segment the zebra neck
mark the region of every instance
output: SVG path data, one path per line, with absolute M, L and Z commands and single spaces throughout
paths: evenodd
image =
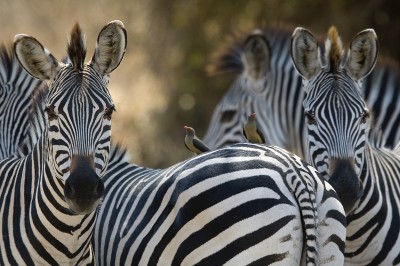
M 399 194 L 397 184 L 399 183 L 400 169 L 400 160 L 397 154 L 390 150 L 383 148 L 375 148 L 370 145 L 365 148 L 363 168 L 361 172 L 360 179 L 363 185 L 363 194 L 357 207 L 351 214 L 347 216 L 347 225 L 346 256 L 352 257 L 352 263 L 367 264 L 379 256 L 370 250 L 375 250 L 378 252 L 385 252 L 390 250 L 392 255 L 395 254 L 391 261 L 395 261 L 395 259 L 400 253 L 400 243 L 398 222 L 400 217 L 397 207 L 399 200 Z M 369 263 L 372 265 L 378 265 L 375 263 Z
M 46 143 L 47 139 L 42 136 L 33 151 L 37 156 L 37 164 L 40 169 L 34 194 L 31 203 L 29 215 L 31 227 L 31 234 L 34 235 L 43 248 L 39 253 L 41 258 L 45 257 L 49 257 L 49 261 L 53 260 L 60 264 L 81 264 L 83 258 L 87 262 L 92 262 L 93 258 L 90 242 L 95 219 L 97 215 L 95 211 L 88 215 L 77 215 L 71 212 L 67 204 L 64 199 L 64 181 L 56 174 L 50 152 Z M 42 261 L 37 262 L 42 263 Z

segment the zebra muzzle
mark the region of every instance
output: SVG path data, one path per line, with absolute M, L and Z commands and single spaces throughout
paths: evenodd
M 93 164 L 87 157 L 79 156 L 73 156 L 71 159 L 71 171 L 69 177 L 65 182 L 64 195 L 66 201 L 72 211 L 77 214 L 87 214 L 96 209 L 104 192 L 104 183 L 96 173 Z
M 347 214 L 353 210 L 356 204 L 361 197 L 363 192 L 362 184 L 359 178 L 354 169 L 354 160 L 350 159 L 332 158 L 330 164 L 330 170 L 331 175 L 328 182 L 330 183 L 335 190 L 343 206 L 346 213 Z

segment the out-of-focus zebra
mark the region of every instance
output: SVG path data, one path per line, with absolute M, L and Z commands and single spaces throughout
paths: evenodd
M 393 151 L 385 148 L 377 148 L 369 142 L 367 136 L 371 120 L 369 110 L 361 94 L 361 82 L 372 70 L 375 64 L 378 52 L 378 43 L 376 35 L 372 29 L 364 30 L 355 36 L 348 51 L 343 48 L 336 29 L 332 27 L 329 31 L 325 46 L 320 48 L 313 34 L 302 28 L 297 28 L 293 34 L 291 51 L 294 65 L 304 79 L 304 87 L 306 97 L 303 103 L 307 122 L 307 135 L 310 159 L 317 169 L 336 190 L 347 213 L 347 235 L 345 251 L 345 264 L 354 265 L 400 265 L 400 156 Z M 385 89 L 376 87 L 375 90 Z
M 321 179 L 318 172 L 298 157 L 278 147 L 249 144 L 237 144 L 230 147 L 205 153 L 166 169 L 151 169 L 138 166 L 124 161 L 124 150 L 114 150 L 104 179 L 106 191 L 94 232 L 94 251 L 99 265 L 267 265 L 275 263 L 279 265 L 325 265 L 343 265 L 342 250 L 345 238 L 345 221 L 343 209 L 330 185 Z
M 73 28 L 68 48 L 70 63 L 66 64 L 60 62 L 34 38 L 26 35 L 17 35 L 14 44 L 15 53 L 19 61 L 28 73 L 39 79 L 48 81 L 48 89 L 44 97 L 37 97 L 38 101 L 43 100 L 46 107 L 46 126 L 39 135 L 39 139 L 31 139 L 36 143 L 28 154 L 22 158 L 10 157 L 0 162 L 0 214 L 1 219 L 0 228 L 0 265 L 23 265 L 94 264 L 93 250 L 90 242 L 96 215 L 96 210 L 104 191 L 104 184 L 101 179 L 108 163 L 111 125 L 111 115 L 115 107 L 107 88 L 109 75 L 119 64 L 123 57 L 126 45 L 126 32 L 121 22 L 113 21 L 106 25 L 99 34 L 94 56 L 88 64 L 84 64 L 86 53 L 85 40 L 78 24 Z M 31 132 L 43 127 L 33 123 Z M 37 105 L 42 106 L 43 101 Z
M 304 158 L 307 158 L 304 140 L 305 129 L 302 102 L 305 96 L 302 86 L 301 78 L 293 67 L 290 57 L 290 41 L 292 31 L 281 27 L 272 27 L 261 30 L 257 30 L 242 37 L 236 38 L 227 45 L 223 46 L 217 54 L 213 63 L 210 68 L 210 73 L 216 73 L 229 71 L 240 72 L 234 83 L 217 106 L 214 112 L 207 132 L 203 141 L 212 149 L 226 146 L 234 143 L 247 141 L 241 132 L 248 116 L 253 112 L 257 113 L 257 120 L 259 128 L 264 134 L 266 143 L 276 145 L 287 149 Z M 398 67 L 395 63 L 387 61 L 378 63 L 373 72 L 364 81 L 361 91 L 372 111 L 373 123 L 370 134 L 373 141 L 388 147 L 394 147 L 400 140 L 400 72 Z
M 14 53 L 12 47 L 8 47 L 4 45 L 0 45 L 0 133 L 0 160 L 8 157 L 11 155 L 16 153 L 17 148 L 25 138 L 28 123 L 29 111 L 32 104 L 32 99 L 31 94 L 40 81 L 36 79 L 23 70 Z

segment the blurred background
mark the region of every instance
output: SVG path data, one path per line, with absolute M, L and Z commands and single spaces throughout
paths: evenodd
M 317 34 L 325 33 L 331 25 L 336 25 L 345 44 L 349 43 L 354 35 L 365 28 L 374 28 L 377 33 L 380 44 L 380 55 L 400 60 L 400 1 L 388 0 L 337 0 L 333 1 L 319 0 L 196 0 L 98 0 L 94 1 L 70 0 L 0 0 L 0 42 L 11 43 L 15 34 L 22 33 L 34 36 L 60 60 L 65 54 L 66 42 L 73 24 L 78 21 L 86 34 L 89 60 L 93 53 L 97 36 L 102 27 L 111 20 L 117 19 L 123 21 L 128 33 L 128 45 L 125 57 L 119 68 L 111 74 L 110 91 L 116 104 L 117 111 L 113 117 L 113 138 L 127 147 L 132 156 L 132 163 L 150 167 L 165 167 L 192 156 L 183 143 L 185 133 L 182 125 L 193 126 L 201 139 L 204 135 L 214 108 L 233 80 L 234 75 L 228 74 L 211 77 L 207 76 L 205 69 L 211 55 L 228 35 L 236 31 L 259 25 L 266 25 L 277 22 L 287 24 L 292 27 L 303 26 Z

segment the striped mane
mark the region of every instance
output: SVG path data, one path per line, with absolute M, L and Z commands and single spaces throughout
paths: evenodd
M 343 55 L 345 54 L 343 49 L 342 42 L 340 38 L 337 30 L 335 26 L 331 26 L 328 32 L 328 37 L 325 43 L 326 59 L 327 62 L 329 62 L 330 72 L 335 73 L 339 70 L 340 64 L 342 60 Z
M 255 27 L 250 30 L 239 31 L 238 30 L 232 34 L 226 36 L 224 41 L 209 58 L 206 68 L 207 75 L 214 75 L 228 72 L 241 73 L 244 69 L 241 55 L 243 51 L 245 42 L 249 37 L 251 35 L 255 33 L 259 33 L 267 39 L 271 49 L 271 54 L 273 57 L 275 54 L 272 50 L 280 48 L 274 43 L 283 41 L 289 48 L 292 29 L 289 26 L 277 24 L 272 26 Z M 278 46 L 283 45 L 280 42 Z
M 13 47 L 11 44 L 7 45 L 6 45 L 2 43 L 0 45 L 0 65 L 2 65 L 5 73 L 4 74 L 7 75 L 8 71 L 11 72 L 12 68 L 13 61 L 15 60 L 15 55 Z M 3 80 L 6 80 L 7 77 L 5 76 L 4 75 Z M 0 74 L 3 74 L 1 71 Z
M 86 56 L 86 43 L 85 36 L 84 36 L 78 23 L 75 23 L 75 24 L 71 32 L 71 37 L 68 43 L 67 51 L 68 55 L 69 58 L 72 63 L 73 67 L 77 70 L 83 70 L 84 61 Z

